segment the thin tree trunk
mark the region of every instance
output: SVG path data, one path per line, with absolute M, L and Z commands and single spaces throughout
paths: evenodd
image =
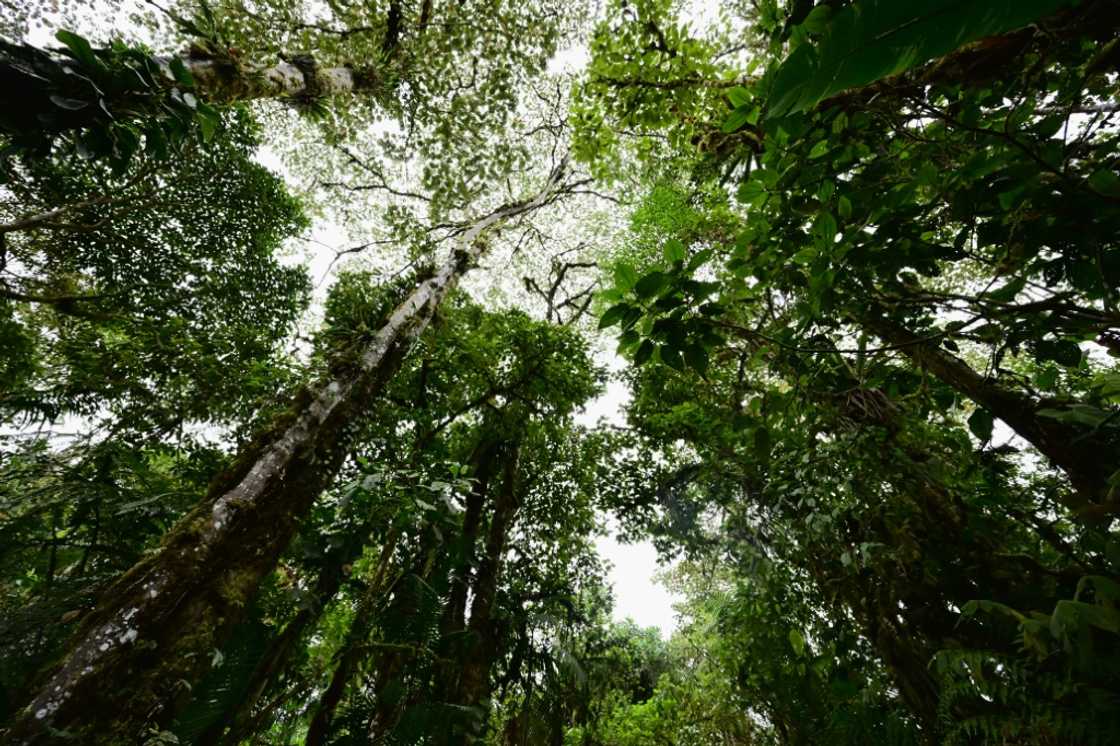
M 14 720 L 6 741 L 13 744 L 39 744 L 55 740 L 52 731 L 66 730 L 85 744 L 135 741 L 149 725 L 167 723 L 206 669 L 210 659 L 297 530 L 301 518 L 334 477 L 353 436 L 349 424 L 382 389 L 448 293 L 485 250 L 484 233 L 500 223 L 540 207 L 556 198 L 564 168 L 553 171 L 544 189 L 531 199 L 503 206 L 476 222 L 462 234 L 460 246 L 434 276 L 421 282 L 397 308 L 354 363 L 333 371 L 324 381 L 298 395 L 288 413 L 243 449 L 232 468 L 214 482 L 206 498 L 168 533 L 159 552 L 141 561 L 112 586 L 78 630 L 65 657 L 43 679 L 43 685 Z
M 313 627 L 320 617 L 324 609 L 340 588 L 345 575 L 344 567 L 361 554 L 361 543 L 351 540 L 347 546 L 335 552 L 328 558 L 317 579 L 312 603 L 299 611 L 273 640 L 253 671 L 243 699 L 233 707 L 228 715 L 199 738 L 199 743 L 217 743 L 238 744 L 247 735 L 245 727 L 252 719 L 253 710 L 257 702 L 272 685 L 276 678 L 286 667 L 293 651 L 308 629 Z M 230 730 L 223 741 L 222 736 L 228 725 Z
M 869 315 L 859 321 L 863 326 L 893 346 L 913 362 L 973 401 L 1004 422 L 1054 464 L 1066 472 L 1081 499 L 1068 506 L 1075 510 L 1084 509 L 1088 503 L 1108 503 L 1110 476 L 1118 469 L 1118 448 L 1116 443 L 1089 428 L 1071 426 L 1038 413 L 1045 405 L 1026 395 L 1009 390 L 977 373 L 963 361 L 940 347 L 936 342 L 924 340 L 902 326 L 880 315 Z
M 320 746 L 325 742 L 335 712 L 352 677 L 365 653 L 365 646 L 374 623 L 378 600 L 383 594 L 383 587 L 387 568 L 400 538 L 401 527 L 397 526 L 391 531 L 384 544 L 375 574 L 359 603 L 357 612 L 352 622 L 327 689 L 320 699 L 311 720 L 305 742 L 305 746 Z
M 460 675 L 458 704 L 473 708 L 479 706 L 489 695 L 489 673 L 496 650 L 497 636 L 493 621 L 493 610 L 496 599 L 508 534 L 519 506 L 517 483 L 519 460 L 519 446 L 513 445 L 504 461 L 502 486 L 498 493 L 490 523 L 484 556 L 478 568 L 468 627 L 468 644 Z

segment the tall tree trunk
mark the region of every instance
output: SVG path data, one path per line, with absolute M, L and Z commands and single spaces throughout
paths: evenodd
M 496 599 L 508 534 L 519 506 L 517 484 L 519 460 L 519 445 L 513 444 L 503 461 L 503 482 L 496 498 L 488 532 L 485 553 L 480 563 L 473 588 L 474 594 L 467 631 L 468 642 L 460 675 L 457 704 L 473 708 L 478 706 L 489 696 L 489 675 L 498 639 L 493 618 L 493 610 Z
M 75 634 L 67 654 L 46 676 L 30 703 L 17 715 L 7 736 L 8 744 L 40 744 L 56 739 L 52 732 L 65 730 L 86 744 L 134 742 L 149 725 L 167 723 L 205 670 L 209 660 L 290 541 L 304 515 L 333 478 L 353 436 L 350 423 L 382 389 L 448 293 L 485 250 L 484 233 L 499 224 L 554 200 L 564 171 L 563 166 L 552 172 L 544 189 L 533 198 L 499 208 L 470 226 L 451 258 L 430 278 L 421 282 L 397 308 L 354 363 L 337 367 L 321 382 L 299 394 L 287 414 L 245 446 L 228 473 L 215 480 L 205 499 L 167 534 L 159 551 L 137 564 L 109 589 Z
M 395 527 L 385 541 L 375 574 L 359 603 L 357 612 L 348 632 L 347 637 L 337 657 L 337 663 L 328 687 L 320 699 L 312 717 L 305 742 L 306 746 L 320 746 L 325 742 L 334 714 L 353 675 L 365 654 L 366 645 L 375 620 L 378 599 L 382 596 L 387 569 L 400 537 L 401 527 Z
M 332 553 L 319 573 L 313 593 L 313 601 L 295 615 L 271 642 L 252 672 L 244 697 L 231 709 L 229 713 L 199 738 L 200 743 L 239 743 L 245 735 L 244 726 L 251 721 L 255 705 L 286 667 L 291 656 L 307 630 L 312 628 L 321 615 L 323 610 L 340 588 L 345 574 L 344 567 L 360 555 L 360 543 L 352 540 L 344 547 Z M 228 726 L 229 730 L 228 736 L 222 740 Z
M 402 691 L 393 694 L 392 690 L 413 654 L 406 649 L 409 642 L 415 642 L 415 635 L 391 640 L 394 644 L 384 647 L 376 662 L 373 687 L 374 709 L 370 726 L 372 743 L 382 743 L 387 735 L 396 725 L 404 698 Z M 417 557 L 409 573 L 398 580 L 389 607 L 385 613 L 385 618 L 397 620 L 413 620 L 421 612 L 423 588 L 432 577 L 435 568 L 441 565 L 436 556 L 444 549 L 442 540 L 432 524 L 424 534 Z M 423 632 L 414 628 L 410 633 Z
M 1072 426 L 1038 414 L 1045 405 L 1028 396 L 1005 388 L 979 374 L 959 358 L 940 347 L 936 341 L 924 340 L 906 328 L 882 315 L 869 314 L 859 321 L 866 328 L 897 349 L 916 364 L 973 401 L 1004 422 L 1054 464 L 1065 471 L 1081 498 L 1068 506 L 1077 511 L 1092 503 L 1100 505 L 1109 502 L 1109 478 L 1120 466 L 1120 450 L 1115 442 L 1091 428 Z M 1120 505 L 1113 504 L 1109 512 L 1120 510 Z
M 499 445 L 484 434 L 472 457 L 472 475 L 476 481 L 467 496 L 461 532 L 454 542 L 455 565 L 453 569 L 448 598 L 441 620 L 441 637 L 463 629 L 466 612 L 466 604 L 469 587 L 469 576 L 473 561 L 479 528 L 491 478 L 494 470 L 494 455 Z

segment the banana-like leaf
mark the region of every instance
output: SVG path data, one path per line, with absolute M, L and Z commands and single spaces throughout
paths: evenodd
M 778 117 L 810 109 L 822 101 L 845 90 L 861 87 L 949 53 L 972 41 L 1018 29 L 1081 0 L 864 0 L 857 1 L 837 13 L 822 27 L 817 44 L 803 43 L 775 71 L 769 98 L 769 117 Z

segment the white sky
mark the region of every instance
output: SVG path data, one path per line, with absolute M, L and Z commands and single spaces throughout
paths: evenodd
M 663 567 L 658 561 L 657 553 L 652 543 L 648 541 L 626 544 L 617 541 L 612 522 L 607 520 L 609 535 L 596 540 L 598 554 L 610 563 L 608 578 L 614 593 L 615 604 L 613 617 L 619 621 L 630 618 L 643 627 L 658 627 L 663 638 L 668 638 L 678 625 L 672 604 L 683 599 L 672 593 L 654 577 Z M 611 380 L 602 396 L 589 403 L 576 419 L 578 425 L 592 426 L 601 420 L 617 425 L 625 424 L 622 410 L 629 398 L 629 392 L 621 381 Z M 607 364 L 610 370 L 617 371 L 627 363 L 619 357 L 612 354 Z

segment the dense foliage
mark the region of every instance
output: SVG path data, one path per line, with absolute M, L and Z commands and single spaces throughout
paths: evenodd
M 135 16 L 134 40 L 106 28 L 50 29 L 63 48 L 41 48 L 30 36 L 0 39 L 0 538 L 0 735 L 12 743 L 581 745 L 1103 744 L 1120 741 L 1120 195 L 1120 8 L 1109 0 L 761 0 L 714 3 L 614 0 L 597 9 L 550 0 L 397 0 L 363 3 L 185 1 Z M 600 542 L 606 532 L 657 547 L 677 607 L 673 634 L 619 620 Z M 41 13 L 17 11 L 0 28 L 16 29 Z

